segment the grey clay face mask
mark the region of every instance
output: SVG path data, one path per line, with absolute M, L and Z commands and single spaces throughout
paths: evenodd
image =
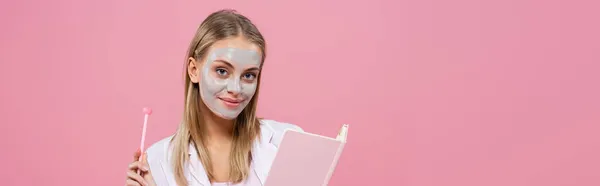
M 227 119 L 235 119 L 243 110 L 248 104 L 255 94 L 257 86 L 257 74 L 252 75 L 247 73 L 247 69 L 260 67 L 261 57 L 256 51 L 233 48 L 217 48 L 209 55 L 200 72 L 201 81 L 200 84 L 200 93 L 203 101 L 212 112 L 221 117 Z M 215 68 L 214 63 L 222 63 L 218 61 L 224 61 L 229 63 L 233 68 L 222 70 L 225 68 Z M 232 94 L 237 94 L 234 99 L 227 99 L 232 98 Z M 224 62 L 223 67 L 227 66 Z M 250 79 L 253 77 L 253 81 Z

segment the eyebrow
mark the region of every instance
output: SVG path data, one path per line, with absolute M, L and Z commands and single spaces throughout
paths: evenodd
M 218 59 L 220 60 L 215 60 L 215 62 L 219 62 L 223 63 L 229 67 L 232 68 L 234 68 L 232 64 L 225 60 L 222 60 Z M 248 69 L 245 71 L 259 70 L 259 68 L 257 67 L 253 67 Z
M 223 63 L 231 68 L 234 68 L 233 65 L 230 65 L 232 64 L 227 61 L 223 60 L 218 59 L 220 60 L 215 60 L 215 62 L 219 62 Z
M 258 71 L 260 69 L 257 67 L 253 67 L 246 70 L 247 71 L 254 71 L 254 70 Z

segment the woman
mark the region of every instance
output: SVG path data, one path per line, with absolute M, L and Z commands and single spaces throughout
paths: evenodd
M 135 152 L 134 161 L 128 166 L 126 185 L 204 185 L 263 185 L 278 147 L 279 142 L 285 129 L 301 130 L 299 127 L 270 120 L 260 120 L 256 117 L 257 97 L 260 84 L 261 70 L 266 55 L 264 38 L 253 23 L 248 18 L 231 10 L 221 10 L 208 16 L 199 27 L 189 47 L 186 61 L 185 84 L 185 100 L 184 117 L 175 134 L 152 145 L 143 156 L 141 161 L 137 161 L 141 152 Z M 138 169 L 141 173 L 137 174 Z

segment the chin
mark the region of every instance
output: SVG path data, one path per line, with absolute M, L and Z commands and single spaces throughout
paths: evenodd
M 215 113 L 215 115 L 216 115 L 220 118 L 226 120 L 234 120 L 238 117 L 241 112 L 236 114 L 230 113 Z

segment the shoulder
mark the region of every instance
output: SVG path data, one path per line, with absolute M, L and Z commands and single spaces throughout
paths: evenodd
M 267 130 L 272 130 L 272 132 L 278 133 L 282 133 L 286 130 L 293 130 L 302 131 L 304 130 L 300 127 L 296 125 L 288 123 L 281 122 L 273 120 L 272 120 L 265 119 L 261 120 L 261 127 L 265 128 L 266 126 Z
M 148 161 L 159 161 L 169 159 L 168 154 L 170 150 L 171 141 L 173 137 L 173 135 L 162 139 L 151 145 L 146 151 L 148 157 Z M 286 130 L 290 130 L 303 131 L 303 129 L 296 125 L 289 123 L 266 119 L 262 119 L 260 122 L 262 131 L 274 133 L 276 135 L 282 135 Z
M 288 123 L 281 122 L 273 120 L 268 120 L 265 119 L 261 120 L 261 133 L 262 137 L 268 138 L 268 142 L 278 147 L 280 142 L 283 138 L 285 131 L 290 130 L 300 131 L 303 132 L 302 128 L 296 125 Z
M 155 182 L 159 185 L 168 185 L 168 184 L 172 178 L 167 175 L 172 175 L 172 172 L 168 164 L 169 160 L 169 153 L 172 136 L 170 136 L 160 140 L 152 145 L 146 150 L 148 165 L 149 167 Z
M 164 158 L 167 158 L 167 153 L 169 150 L 170 143 L 173 136 L 169 136 L 169 137 L 164 138 L 153 144 L 149 147 L 146 151 L 147 154 L 149 159 L 148 158 L 149 162 L 151 157 L 152 157 L 152 159 L 156 160 Z

